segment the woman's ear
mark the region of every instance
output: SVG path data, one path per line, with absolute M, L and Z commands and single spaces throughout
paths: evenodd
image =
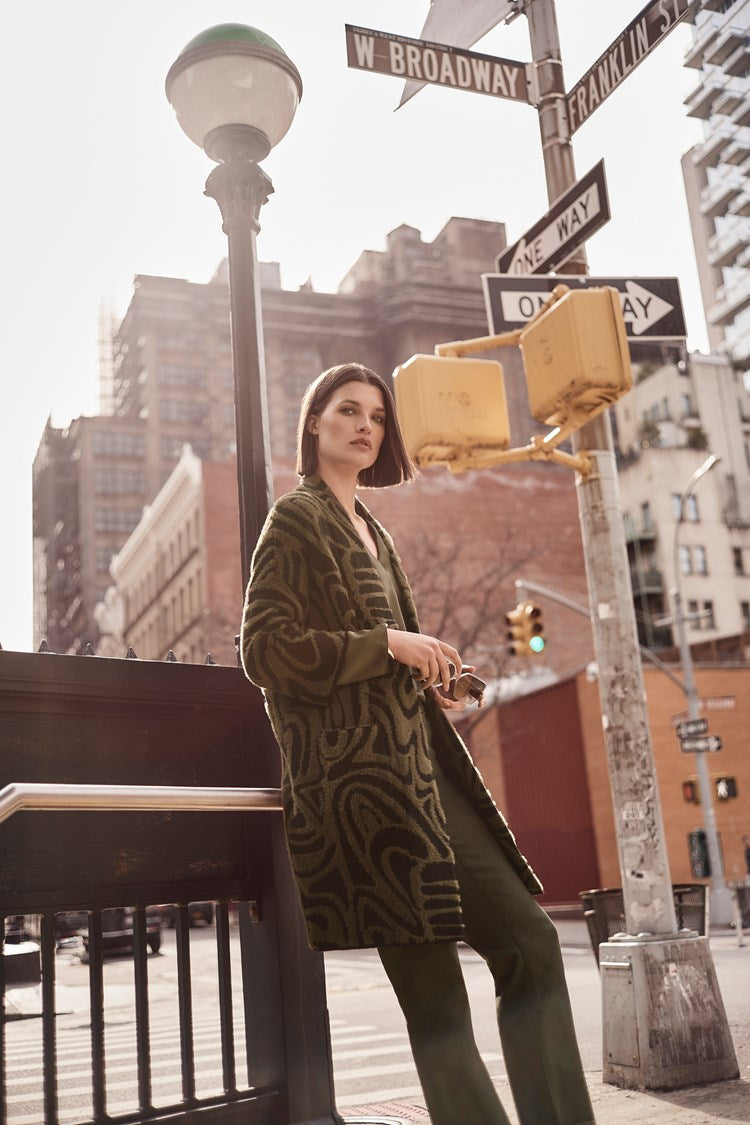
M 318 430 L 318 421 L 317 416 L 311 415 L 308 420 L 307 428 L 309 433 L 313 434 L 317 434 Z

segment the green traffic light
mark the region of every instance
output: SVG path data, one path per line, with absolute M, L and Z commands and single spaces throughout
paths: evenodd
M 546 643 L 544 637 L 540 636 L 532 636 L 529 641 L 529 647 L 533 653 L 541 653 L 544 649 Z

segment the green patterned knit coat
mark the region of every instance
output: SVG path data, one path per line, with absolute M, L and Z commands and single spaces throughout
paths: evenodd
M 360 682 L 336 686 L 346 647 L 348 633 L 394 622 L 379 575 L 343 507 L 320 479 L 312 476 L 277 502 L 268 518 L 255 551 L 242 626 L 241 649 L 245 674 L 264 691 L 268 713 L 282 754 L 282 794 L 287 842 L 312 949 L 320 950 L 368 947 L 456 939 L 462 936 L 461 910 L 451 848 L 427 750 L 430 744 L 451 780 L 470 799 L 532 894 L 542 889 L 487 791 L 461 739 L 436 703 L 428 697 L 426 717 L 408 668 L 389 660 L 386 673 Z M 408 630 L 420 631 L 413 599 L 390 538 L 358 500 L 358 512 L 377 527 L 387 545 Z

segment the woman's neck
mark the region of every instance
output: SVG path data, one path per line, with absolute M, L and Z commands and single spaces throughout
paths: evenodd
M 349 516 L 354 519 L 356 515 L 355 504 L 357 481 L 357 476 L 345 471 L 338 473 L 334 467 L 318 465 L 317 474 L 324 482 L 337 499 Z

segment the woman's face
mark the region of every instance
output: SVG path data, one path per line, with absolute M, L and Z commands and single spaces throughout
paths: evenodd
M 373 465 L 377 459 L 384 438 L 387 415 L 382 391 L 375 385 L 354 380 L 341 385 L 333 393 L 320 413 L 309 417 L 308 426 L 311 433 L 317 436 L 318 472 L 330 467 L 339 472 L 348 468 L 355 470 L 357 474 Z

